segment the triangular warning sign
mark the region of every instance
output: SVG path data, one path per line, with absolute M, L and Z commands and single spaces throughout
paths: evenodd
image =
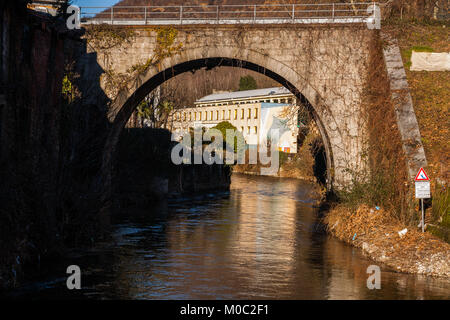
M 425 172 L 423 168 L 420 168 L 420 169 L 415 178 L 415 181 L 428 181 L 430 180 L 426 173 Z

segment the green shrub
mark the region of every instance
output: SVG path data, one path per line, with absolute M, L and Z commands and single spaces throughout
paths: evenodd
M 252 90 L 257 89 L 257 85 L 256 81 L 252 76 L 248 75 L 244 77 L 242 77 L 240 78 L 239 85 L 239 91 Z
M 216 129 L 220 131 L 222 133 L 224 146 L 225 149 L 228 149 L 228 146 L 226 146 L 226 142 L 227 138 L 226 133 L 227 130 L 233 130 L 237 132 L 237 136 L 234 140 L 233 149 L 235 153 L 237 152 L 238 148 L 244 148 L 241 150 L 245 150 L 246 144 L 245 145 L 245 140 L 241 132 L 235 127 L 230 123 L 227 121 L 222 121 L 214 127 L 211 129 Z M 231 150 L 231 146 L 229 146 L 230 148 Z

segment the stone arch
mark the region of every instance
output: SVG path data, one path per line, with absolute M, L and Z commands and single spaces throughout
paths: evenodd
M 258 52 L 254 50 L 228 46 L 214 47 L 205 46 L 184 50 L 177 54 L 163 60 L 156 66 L 149 67 L 145 73 L 138 76 L 130 88 L 121 91 L 111 105 L 108 116 L 112 124 L 105 146 L 103 157 L 102 171 L 106 176 L 106 184 L 110 183 L 113 161 L 113 155 L 121 132 L 135 109 L 145 96 L 164 82 L 184 72 L 193 71 L 204 68 L 210 69 L 220 66 L 229 66 L 249 69 L 263 74 L 279 82 L 289 90 L 308 107 L 319 129 L 325 148 L 327 168 L 327 189 L 332 190 L 334 181 L 333 142 L 341 141 L 341 136 L 330 137 L 327 123 L 333 122 L 333 126 L 338 127 L 332 117 L 332 113 L 316 89 L 311 86 L 305 78 L 284 63 L 269 56 Z

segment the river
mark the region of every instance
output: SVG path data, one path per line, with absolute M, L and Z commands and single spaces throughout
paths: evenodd
M 40 276 L 10 294 L 11 297 L 42 299 L 50 298 L 65 299 L 75 298 L 98 299 L 448 299 L 450 295 L 450 280 L 397 273 L 381 264 L 381 290 L 369 290 L 366 283 L 368 266 L 377 264 L 364 256 L 360 249 L 354 248 L 326 234 L 319 223 L 318 209 L 313 206 L 317 199 L 311 197 L 313 186 L 300 180 L 253 176 L 234 174 L 230 192 L 212 193 L 195 197 L 174 199 L 148 210 L 135 210 L 121 213 L 114 223 L 113 241 L 99 244 L 89 251 L 74 252 L 64 259 L 42 267 Z M 82 290 L 66 290 L 66 267 L 73 264 L 80 266 L 82 277 Z

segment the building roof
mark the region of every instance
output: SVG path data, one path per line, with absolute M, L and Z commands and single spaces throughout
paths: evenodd
M 217 93 L 206 96 L 196 101 L 196 103 L 200 103 L 212 101 L 228 100 L 237 99 L 243 99 L 257 97 L 273 95 L 281 95 L 292 94 L 289 90 L 284 87 L 275 87 L 271 88 L 268 88 L 252 90 L 240 91 L 224 93 Z

